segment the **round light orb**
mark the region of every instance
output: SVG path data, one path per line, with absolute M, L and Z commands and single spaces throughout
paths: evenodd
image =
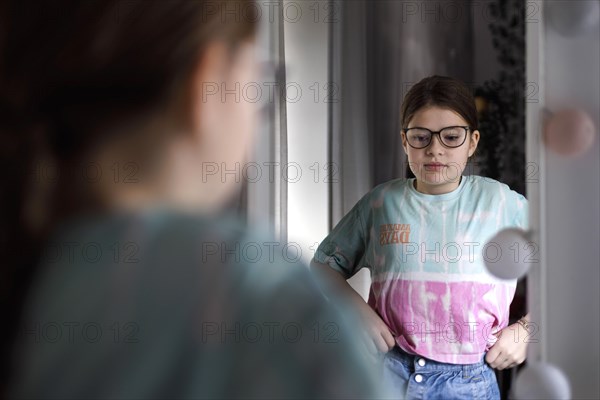
M 485 265 L 491 274 L 501 279 L 518 279 L 525 275 L 534 259 L 532 255 L 534 252 L 526 237 L 526 232 L 518 228 L 508 228 L 500 231 L 483 246 L 482 253 Z
M 550 116 L 545 125 L 544 134 L 544 140 L 547 147 L 559 155 L 574 157 L 585 153 L 592 145 L 596 135 L 593 121 L 588 114 L 580 110 L 569 109 L 556 112 Z
M 519 372 L 514 385 L 511 398 L 516 400 L 533 399 L 571 399 L 571 394 L 570 385 L 567 378 L 561 370 L 551 364 L 539 362 L 528 362 L 528 364 Z
M 549 25 L 562 35 L 568 37 L 579 35 L 589 31 L 599 24 L 600 16 L 600 4 L 596 1 L 548 1 L 544 3 L 546 8 L 546 12 L 548 16 Z

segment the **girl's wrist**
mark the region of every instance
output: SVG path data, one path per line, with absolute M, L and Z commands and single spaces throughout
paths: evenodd
M 529 326 L 529 322 L 527 318 L 527 316 L 523 316 L 516 322 L 520 325 L 527 331 L 528 331 Z

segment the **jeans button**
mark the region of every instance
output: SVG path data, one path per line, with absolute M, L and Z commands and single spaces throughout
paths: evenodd
M 415 375 L 415 378 L 414 378 L 417 383 L 421 383 L 423 380 L 423 376 L 419 374 Z
M 424 367 L 426 363 L 425 359 L 421 358 L 417 361 L 418 363 L 418 365 L 422 367 L 423 365 Z

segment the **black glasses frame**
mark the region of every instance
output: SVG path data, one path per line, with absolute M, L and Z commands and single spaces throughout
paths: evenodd
M 437 134 L 439 136 L 440 142 L 444 147 L 449 148 L 456 148 L 461 146 L 465 143 L 468 133 L 472 129 L 468 126 L 449 126 L 437 131 L 432 131 L 426 128 L 420 127 L 415 127 L 403 129 L 403 132 L 407 135 L 409 130 L 414 129 L 426 130 L 430 133 L 429 140 L 424 146 L 420 147 L 413 146 L 410 142 L 407 136 L 407 142 L 410 147 L 417 149 L 422 149 L 428 147 L 431 143 L 434 134 Z M 444 130 L 450 128 L 461 128 L 465 129 L 465 135 L 463 141 L 458 145 L 454 146 L 450 146 L 445 143 L 442 138 L 440 133 Z

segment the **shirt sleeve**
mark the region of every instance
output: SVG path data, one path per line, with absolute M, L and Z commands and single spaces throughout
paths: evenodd
M 367 242 L 367 233 L 365 221 L 365 214 L 369 212 L 368 202 L 369 194 L 360 199 L 355 205 L 339 222 L 326 238 L 321 242 L 314 255 L 313 261 L 328 265 L 333 269 L 343 274 L 346 279 L 350 278 L 355 274 L 363 267 L 367 267 L 365 257 Z
M 516 194 L 516 198 L 515 205 L 516 209 L 514 214 L 513 225 L 518 227 L 524 230 L 529 230 L 529 219 L 528 200 L 523 196 L 517 193 Z

